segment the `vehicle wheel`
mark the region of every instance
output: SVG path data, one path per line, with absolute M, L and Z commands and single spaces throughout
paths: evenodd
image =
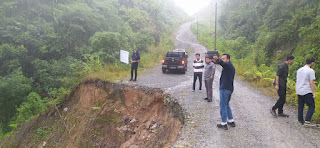
M 165 73 L 166 73 L 166 69 L 162 69 L 162 72 Z
M 186 70 L 182 70 L 181 73 L 184 74 L 186 73 Z

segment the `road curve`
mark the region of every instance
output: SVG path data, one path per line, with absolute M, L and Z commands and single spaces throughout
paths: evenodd
M 163 74 L 161 70 L 161 65 L 154 67 L 147 73 L 138 76 L 138 82 L 132 82 L 124 81 L 124 83 L 131 83 L 134 85 L 142 85 L 151 87 L 160 88 L 166 91 L 176 98 L 186 111 L 188 118 L 186 123 L 180 133 L 179 138 L 173 147 L 191 147 L 200 148 L 223 147 L 277 147 L 282 148 L 291 147 L 295 148 L 310 147 L 320 148 L 320 132 L 318 129 L 306 128 L 300 125 L 297 121 L 297 107 L 284 106 L 284 112 L 292 115 L 288 118 L 273 118 L 268 111 L 277 100 L 265 95 L 255 88 L 248 85 L 237 78 L 235 81 L 235 89 L 230 102 L 233 112 L 236 124 L 236 128 L 229 128 L 227 131 L 219 129 L 215 126 L 220 122 L 219 103 L 219 79 L 221 72 L 221 67 L 217 70 L 213 86 L 213 90 L 214 102 L 208 103 L 202 99 L 205 97 L 205 89 L 203 84 L 202 91 L 197 90 L 194 92 L 191 91 L 193 78 L 192 65 L 194 58 L 194 53 L 200 53 L 203 60 L 204 54 L 207 50 L 207 48 L 198 43 L 195 35 L 190 30 L 191 23 L 186 23 L 181 26 L 176 33 L 176 39 L 175 43 L 176 47 L 195 51 L 189 54 L 188 65 L 188 71 L 184 74 L 177 74 L 173 73 Z M 197 82 L 197 87 L 199 86 Z

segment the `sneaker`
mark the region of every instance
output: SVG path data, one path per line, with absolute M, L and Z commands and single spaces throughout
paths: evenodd
M 137 81 L 135 78 L 133 81 Z
M 207 100 L 207 102 L 212 102 L 211 98 L 210 100 Z
M 227 122 L 228 125 L 232 127 L 235 127 L 235 125 L 236 127 L 235 122 Z
M 276 118 L 277 116 L 276 112 L 274 112 L 276 111 L 271 109 L 270 112 L 272 115 L 272 116 Z
M 223 125 L 219 124 L 217 124 L 217 127 L 225 130 L 228 130 L 228 128 L 227 124 Z
M 283 113 L 281 113 L 277 115 L 279 116 L 277 117 L 289 117 L 289 115 Z
M 208 98 L 204 98 L 204 100 L 208 100 Z
M 314 123 L 308 122 L 310 121 L 305 121 L 304 124 L 305 127 L 318 127 L 318 125 Z
M 132 81 L 132 79 L 128 80 L 131 81 Z

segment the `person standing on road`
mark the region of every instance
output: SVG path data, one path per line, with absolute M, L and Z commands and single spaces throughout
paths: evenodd
M 206 90 L 207 97 L 204 99 L 207 100 L 208 102 L 212 102 L 212 89 L 213 81 L 215 73 L 215 64 L 213 64 L 209 56 L 206 56 L 205 59 L 206 64 L 204 70 L 205 68 L 204 77 L 204 78 Z
M 313 114 L 315 109 L 315 103 L 314 99 L 316 99 L 315 79 L 315 71 L 311 68 L 315 63 L 315 59 L 311 57 L 306 59 L 306 64 L 305 66 L 298 69 L 296 77 L 297 79 L 296 85 L 296 89 L 298 97 L 298 121 L 302 124 L 306 125 L 307 126 L 315 126 L 315 124 L 310 123 Z M 305 120 L 304 122 L 303 116 L 303 112 L 305 103 L 308 107 L 308 110 L 306 114 Z
M 138 64 L 140 61 L 140 56 L 138 51 L 136 49 L 135 51 L 134 49 L 133 54 L 130 60 L 131 62 L 131 77 L 130 81 L 136 81 L 137 77 L 137 74 Z M 133 71 L 135 71 L 135 77 L 133 80 Z
M 195 87 L 197 78 L 199 79 L 199 90 L 203 89 L 202 88 L 202 76 L 204 67 L 204 63 L 203 60 L 200 59 L 200 54 L 198 53 L 196 53 L 196 60 L 194 60 L 193 65 L 194 69 L 194 73 L 193 88 L 193 92 L 195 91 Z
M 289 115 L 283 113 L 283 107 L 286 101 L 286 90 L 287 80 L 289 69 L 289 65 L 292 65 L 294 61 L 294 56 L 289 55 L 284 63 L 280 64 L 277 71 L 277 75 L 275 81 L 275 89 L 277 90 L 279 97 L 278 101 L 276 103 L 269 112 L 275 117 L 289 117 Z M 276 109 L 278 109 L 278 114 L 277 116 Z
M 231 108 L 229 104 L 231 97 L 232 94 L 234 90 L 234 85 L 235 69 L 231 61 L 230 60 L 230 55 L 228 54 L 223 54 L 220 59 L 217 54 L 213 57 L 216 62 L 216 63 L 220 64 L 223 68 L 220 79 L 220 113 L 222 121 L 221 123 L 216 126 L 219 128 L 223 128 L 221 129 L 227 130 L 229 124 L 231 127 L 235 127 L 235 123 L 233 117 Z

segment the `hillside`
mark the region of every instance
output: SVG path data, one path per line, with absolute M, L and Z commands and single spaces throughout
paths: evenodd
M 22 124 L 53 107 L 53 104 L 49 96 L 51 96 L 56 104 L 63 102 L 64 97 L 72 92 L 84 79 L 98 79 L 114 81 L 122 79 L 129 73 L 130 66 L 119 62 L 119 53 L 120 49 L 132 52 L 134 48 L 140 51 L 142 59 L 139 68 L 144 69 L 150 67 L 168 50 L 174 48 L 172 34 L 176 26 L 186 19 L 186 15 L 169 0 L 153 0 L 147 1 L 139 0 L 36 0 L 1 0 L 0 5 L 0 101 L 0 139 L 9 135 L 18 126 Z
M 181 106 L 176 102 L 171 97 L 160 90 L 144 87 L 135 87 L 97 80 L 88 80 L 83 83 L 71 93 L 69 97 L 65 99 L 58 110 L 52 109 L 18 128 L 10 137 L 1 141 L 0 147 L 120 147 L 124 148 L 147 147 L 170 147 L 176 140 L 181 127 L 184 122 L 184 117 Z

